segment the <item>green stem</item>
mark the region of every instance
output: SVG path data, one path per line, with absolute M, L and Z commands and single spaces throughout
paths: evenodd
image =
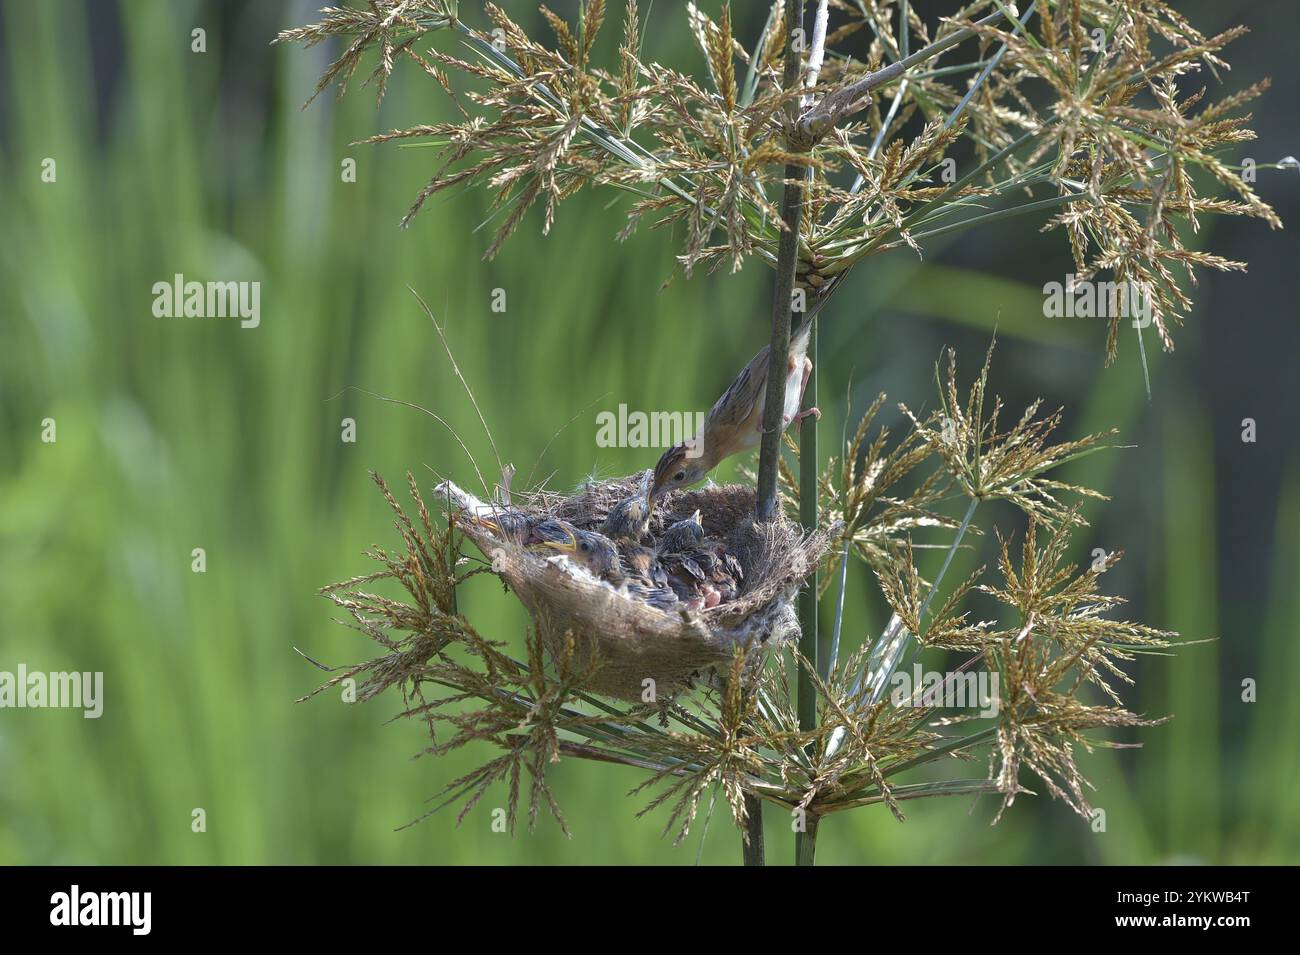
M 1004 41 L 996 52 L 993 57 L 989 59 L 984 69 L 958 104 L 945 121 L 944 128 L 949 128 L 953 125 L 994 70 L 1001 61 L 1009 45 Z M 1012 36 L 1018 35 L 1023 29 L 1025 24 L 1033 15 L 1038 0 L 1034 0 L 1030 4 L 1022 21 L 1016 21 Z
M 828 660 L 822 670 L 823 679 L 828 680 L 838 661 L 842 630 L 844 606 L 847 586 L 847 576 L 851 541 L 846 539 L 843 546 L 843 550 L 841 555 L 839 587 L 832 633 L 829 650 Z
M 818 106 L 806 113 L 799 123 L 799 133 L 810 146 L 820 141 L 832 127 L 863 105 L 863 99 L 870 91 L 899 77 L 912 67 L 936 57 L 950 48 L 976 35 L 976 31 L 966 28 L 961 28 L 915 52 L 827 95 Z M 981 26 L 991 25 L 1001 20 L 1006 12 L 1005 7 L 976 22 Z
M 786 379 L 782 357 L 788 354 L 791 328 L 792 302 L 799 248 L 799 232 L 802 220 L 804 186 L 809 170 L 797 165 L 786 164 L 782 205 L 782 219 L 784 227 L 780 235 L 772 307 L 771 333 L 757 487 L 757 517 L 760 522 L 772 522 L 778 515 L 777 477 L 778 478 Z M 800 81 L 800 53 L 787 38 L 782 86 L 788 90 L 795 88 Z M 786 38 L 792 37 L 803 28 L 804 0 L 794 0 L 786 6 Z M 792 100 L 787 118 L 793 123 L 797 118 L 798 103 Z
M 818 573 L 814 570 L 799 597 L 798 612 L 801 631 L 799 649 L 803 659 L 800 664 L 797 685 L 797 709 L 800 729 L 805 732 L 815 729 L 817 724 L 817 698 L 813 675 L 818 670 Z M 806 533 L 818 527 L 818 481 L 817 420 L 813 418 L 804 420 L 800 426 L 800 522 Z M 812 361 L 801 410 L 816 408 L 818 356 L 817 352 L 818 326 L 814 316 L 807 355 Z M 813 865 L 817 827 L 815 817 L 809 817 L 806 831 L 795 833 L 796 865 Z
M 913 238 L 918 240 L 933 237 L 972 226 L 984 224 L 1059 206 L 1078 201 L 1087 201 L 1087 196 L 1073 193 L 1034 201 L 987 213 L 926 231 L 913 233 Z
M 948 549 L 944 561 L 929 590 L 926 597 L 917 614 L 918 621 L 922 620 L 926 613 L 968 529 L 979 502 L 978 498 L 972 497 L 956 534 L 953 542 Z
M 922 620 L 942 581 L 970 524 L 979 502 L 978 498 L 972 497 L 956 535 L 946 554 L 944 562 L 930 587 L 917 615 L 918 622 Z M 880 680 L 872 690 L 868 702 L 873 705 L 878 702 L 893 673 L 901 661 L 907 642 L 906 629 L 905 635 L 894 649 Z M 826 753 L 828 757 L 837 751 L 843 739 L 844 734 L 842 726 L 834 732 L 827 746 Z M 861 693 L 870 663 L 869 659 L 864 665 L 864 671 L 856 677 L 852 690 L 854 697 Z M 894 621 L 898 615 L 894 615 L 882 638 L 896 632 Z M 915 635 L 919 648 L 920 635 Z M 897 626 L 902 627 L 901 620 Z
M 946 553 L 944 561 L 917 613 L 918 623 L 922 623 L 943 579 L 947 572 L 968 529 L 980 499 L 972 497 L 953 541 Z M 902 644 L 900 649 L 878 688 L 878 692 L 883 692 L 883 688 L 888 682 L 902 657 Z M 913 661 L 923 648 L 923 633 L 912 634 L 916 642 L 908 662 Z M 877 695 L 873 692 L 873 703 Z
M 743 797 L 746 813 L 746 838 L 742 846 L 744 866 L 765 866 L 765 856 L 764 835 L 762 821 L 762 799 L 753 793 L 746 792 Z
M 777 485 L 786 381 L 784 356 L 789 352 L 792 300 L 799 248 L 799 232 L 802 220 L 804 183 L 810 170 L 787 163 L 782 203 L 783 230 L 780 236 L 773 295 L 771 332 L 759 468 L 756 492 L 756 511 L 759 522 L 772 522 L 778 515 Z M 791 40 L 802 28 L 804 17 L 804 0 L 792 0 L 785 7 L 785 34 L 787 41 L 783 66 L 783 89 L 794 90 L 800 82 L 801 54 Z M 744 796 L 747 813 L 746 829 L 748 836 L 743 845 L 745 866 L 765 865 L 761 800 L 751 792 Z M 792 123 L 797 119 L 798 100 L 791 100 L 787 116 Z
M 820 820 L 819 816 L 809 813 L 805 821 L 806 832 L 796 833 L 796 866 L 815 866 L 815 856 L 816 842 Z

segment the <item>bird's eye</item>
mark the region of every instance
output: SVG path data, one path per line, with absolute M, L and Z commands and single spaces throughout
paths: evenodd
M 673 480 L 679 482 L 685 479 L 685 470 L 680 470 L 673 476 Z
M 590 544 L 586 541 L 582 541 L 579 546 L 581 551 L 585 552 L 589 552 L 591 548 Z

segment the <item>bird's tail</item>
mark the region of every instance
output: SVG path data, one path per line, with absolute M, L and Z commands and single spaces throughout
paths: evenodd
M 806 288 L 810 295 L 808 305 L 800 315 L 798 323 L 791 328 L 791 341 L 796 340 L 799 336 L 807 333 L 811 326 L 812 319 L 824 308 L 830 298 L 842 283 L 846 273 L 838 273 L 830 278 L 820 289 Z

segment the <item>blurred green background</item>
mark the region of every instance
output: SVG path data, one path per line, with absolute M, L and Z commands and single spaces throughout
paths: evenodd
M 421 726 L 392 718 L 397 698 L 349 707 L 333 692 L 296 705 L 323 677 L 291 649 L 337 665 L 371 656 L 372 645 L 337 624 L 316 587 L 369 569 L 362 548 L 395 542 L 388 511 L 366 474 L 373 467 L 398 486 L 409 468 L 427 489 L 441 472 L 469 486 L 473 471 L 456 442 L 429 417 L 343 389 L 352 385 L 429 406 L 457 427 L 486 473 L 492 452 L 409 285 L 434 307 L 506 459 L 559 487 L 652 464 L 654 452 L 596 448 L 596 412 L 610 408 L 702 410 L 765 339 L 770 275 L 761 268 L 671 282 L 673 238 L 645 229 L 618 246 L 624 205 L 586 193 L 562 208 L 549 239 L 534 211 L 495 262 L 484 263 L 486 195 L 466 192 L 430 204 L 405 233 L 396 224 L 431 171 L 429 150 L 347 144 L 376 131 L 449 117 L 447 98 L 427 78 L 403 64 L 377 114 L 371 89 L 301 110 L 329 51 L 268 46 L 276 31 L 316 19 L 311 3 L 4 1 L 0 21 L 0 669 L 104 671 L 105 715 L 93 721 L 72 710 L 0 710 L 0 863 L 693 863 L 700 829 L 679 849 L 660 836 L 662 815 L 634 819 L 636 771 L 566 760 L 550 774 L 574 835 L 567 841 L 550 821 L 513 839 L 490 830 L 494 793 L 458 829 L 450 812 L 395 833 L 478 754 L 412 760 L 426 742 Z M 1295 241 L 1254 221 L 1208 221 L 1199 242 L 1252 265 L 1248 276 L 1207 276 L 1174 356 L 1149 348 L 1153 396 L 1148 402 L 1131 328 L 1114 368 L 1102 369 L 1099 326 L 1041 317 L 1041 285 L 1070 271 L 1064 240 L 1021 218 L 929 247 L 924 264 L 905 252 L 868 261 L 828 312 L 821 340 L 822 451 L 841 433 L 849 384 L 857 412 L 881 389 L 912 406 L 934 406 L 932 366 L 944 344 L 956 345 L 969 381 L 997 324 L 993 386 L 1017 410 L 1038 395 L 1068 410 L 1063 437 L 1117 426 L 1128 449 L 1087 458 L 1065 476 L 1107 491 L 1076 543 L 1079 560 L 1097 546 L 1129 553 L 1103 583 L 1131 599 L 1131 616 L 1213 642 L 1138 662 L 1132 708 L 1173 722 L 1124 737 L 1146 746 L 1083 757 L 1108 829 L 1098 834 L 1050 797 L 1024 798 L 993 828 L 994 799 L 911 802 L 905 826 L 879 807 L 831 817 L 822 827 L 818 860 L 826 863 L 1293 862 L 1300 860 L 1300 717 L 1297 579 L 1300 574 L 1300 462 L 1297 458 Z M 1179 7 L 1208 32 L 1241 18 L 1255 31 L 1230 50 L 1229 90 L 1272 74 L 1276 85 L 1255 110 L 1260 139 L 1241 153 L 1267 163 L 1294 152 L 1298 72 L 1290 5 L 1254 4 L 1236 13 L 1199 1 Z M 179 272 L 189 279 L 261 281 L 261 327 L 244 330 L 231 320 L 154 318 L 152 285 Z M 481 630 L 517 642 L 526 620 L 493 579 L 478 577 L 463 590 L 462 608 Z M 681 10 L 656 4 L 646 40 L 649 57 L 699 70 Z M 879 631 L 885 617 L 873 582 L 856 566 L 845 619 L 848 639 Z M 1298 222 L 1295 174 L 1262 171 L 1259 189 L 1290 225 Z M 739 837 L 719 812 L 702 847 L 704 863 L 737 863 Z M 770 862 L 791 861 L 787 821 L 768 815 Z M 757 3 L 737 28 L 749 44 L 762 24 Z M 535 26 L 534 5 L 507 2 L 508 11 Z M 983 539 L 953 573 L 989 558 Z M 1258 680 L 1259 702 L 1240 701 L 1244 678 Z M 207 53 L 190 52 L 193 28 L 206 29 Z M 1244 417 L 1258 422 L 1257 443 L 1241 442 Z M 207 832 L 191 832 L 192 809 L 206 809 Z M 193 548 L 206 549 L 206 573 L 191 572 Z M 339 440 L 345 417 L 356 419 L 356 443 Z M 57 442 L 40 441 L 44 418 L 56 419 Z M 57 182 L 41 182 L 43 159 L 56 159 Z M 356 183 L 340 180 L 343 159 L 356 159 Z M 507 311 L 491 311 L 492 290 L 505 289 Z M 989 511 L 1007 531 L 1021 527 L 1013 515 Z M 572 20 L 574 1 L 552 4 Z

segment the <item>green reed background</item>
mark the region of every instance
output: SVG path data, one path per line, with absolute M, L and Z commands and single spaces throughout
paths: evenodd
M 0 669 L 103 670 L 107 696 L 101 720 L 59 710 L 0 710 L 0 863 L 403 863 L 694 862 L 702 827 L 679 849 L 660 837 L 662 817 L 636 818 L 638 772 L 568 761 L 550 775 L 575 836 L 567 841 L 549 821 L 515 839 L 490 831 L 491 794 L 458 829 L 450 812 L 398 833 L 442 784 L 470 767 L 464 758 L 411 760 L 426 743 L 419 724 L 394 722 L 395 697 L 349 708 L 335 692 L 295 705 L 323 677 L 291 648 L 336 665 L 370 656 L 371 644 L 336 624 L 317 586 L 369 570 L 361 549 L 395 541 L 387 509 L 366 475 L 374 467 L 396 485 L 409 467 L 428 489 L 438 473 L 472 484 L 469 460 L 432 418 L 343 389 L 354 386 L 425 405 L 453 423 L 489 476 L 493 453 L 409 284 L 435 308 L 506 460 L 559 486 L 650 465 L 655 451 L 597 448 L 595 414 L 604 409 L 702 410 L 766 338 L 768 272 L 676 279 L 664 237 L 645 228 L 621 247 L 622 204 L 594 194 L 564 209 L 547 239 L 534 212 L 497 261 L 484 264 L 486 197 L 462 193 L 429 206 L 405 233 L 395 226 L 431 170 L 428 149 L 348 146 L 353 138 L 446 115 L 447 99 L 424 77 L 402 67 L 378 115 L 368 90 L 300 112 L 325 55 L 266 45 L 278 29 L 308 21 L 311 4 L 53 1 L 0 6 Z M 1130 555 L 1106 580 L 1149 623 L 1220 640 L 1138 663 L 1135 710 L 1176 719 L 1134 735 L 1146 748 L 1085 757 L 1108 831 L 1096 834 L 1050 797 L 1026 797 L 993 829 L 994 800 L 911 803 L 903 826 L 879 806 L 826 820 L 818 849 L 822 863 L 1300 861 L 1300 719 L 1297 581 L 1300 480 L 1295 445 L 1293 240 L 1255 223 L 1231 223 L 1202 237 L 1222 254 L 1252 259 L 1252 275 L 1208 280 L 1174 357 L 1151 352 L 1153 399 L 1148 403 L 1131 329 L 1115 368 L 1101 370 L 1102 329 L 1083 321 L 1043 319 L 1039 287 L 1069 271 L 1066 249 L 1022 219 L 929 248 L 924 265 L 904 252 L 865 263 L 828 312 L 821 341 L 822 448 L 833 448 L 850 398 L 859 412 L 879 389 L 914 406 L 933 406 L 933 363 L 944 343 L 957 346 L 968 379 L 997 324 L 993 385 L 1017 410 L 1036 395 L 1067 407 L 1069 434 L 1115 426 L 1130 449 L 1087 458 L 1068 475 L 1110 493 L 1077 543 L 1081 561 L 1097 545 Z M 1259 109 L 1259 162 L 1300 150 L 1287 137 L 1298 72 L 1282 46 L 1284 8 L 1251 10 L 1256 33 L 1234 52 L 1234 86 L 1271 72 L 1280 83 Z M 151 286 L 180 272 L 188 279 L 261 281 L 262 326 L 243 331 L 234 320 L 153 318 Z M 462 608 L 482 631 L 517 641 L 526 619 L 494 580 L 480 576 L 463 589 Z M 653 9 L 647 42 L 655 57 L 698 70 L 680 11 Z M 855 566 L 844 632 L 856 642 L 886 619 L 872 580 Z M 703 841 L 703 863 L 737 863 L 738 836 L 720 811 Z M 1295 181 L 1275 172 L 1260 191 L 1294 225 Z M 788 821 L 768 813 L 770 862 L 789 862 Z M 985 539 L 959 556 L 952 580 L 992 556 Z M 1200 26 L 1214 27 L 1230 14 L 1199 3 Z M 1241 444 L 1240 418 L 1258 419 L 1259 443 Z M 1260 702 L 1240 703 L 1242 678 L 1258 679 Z M 189 52 L 192 28 L 207 29 L 208 53 Z M 39 181 L 44 157 L 57 160 L 57 184 Z M 40 443 L 44 417 L 57 420 L 57 444 Z M 357 420 L 357 443 L 340 441 L 342 418 Z M 191 573 L 192 548 L 206 549 L 207 573 Z M 207 810 L 207 832 L 190 832 L 193 808 Z M 357 182 L 340 181 L 343 158 L 357 160 Z M 507 312 L 490 311 L 494 288 L 506 290 Z M 1012 514 L 989 511 L 1007 531 L 1020 529 Z M 526 21 L 533 5 L 506 4 Z

